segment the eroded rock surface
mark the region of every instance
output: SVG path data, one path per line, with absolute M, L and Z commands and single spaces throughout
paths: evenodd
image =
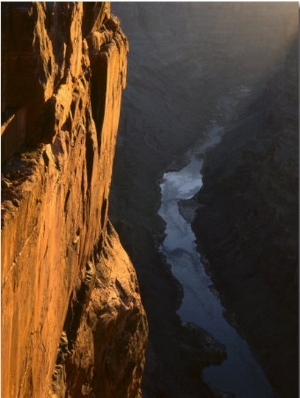
M 141 301 L 135 271 L 108 219 L 108 201 L 122 93 L 126 80 L 128 43 L 107 3 L 7 3 L 2 5 L 3 31 L 2 140 L 5 144 L 2 148 L 2 226 L 2 359 L 2 397 L 9 397 L 83 396 L 98 397 L 139 397 L 147 334 L 147 322 Z

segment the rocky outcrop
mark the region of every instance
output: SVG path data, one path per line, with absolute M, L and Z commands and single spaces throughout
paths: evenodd
M 2 397 L 84 397 L 139 397 L 147 334 L 147 322 L 141 301 L 135 271 L 108 219 L 108 201 L 121 101 L 121 94 L 126 82 L 126 58 L 128 43 L 107 3 L 6 3 L 2 8 L 3 45 L 2 124 L 3 159 L 2 174 L 2 356 Z
M 298 189 L 298 39 L 294 37 L 286 51 L 286 57 L 282 64 L 271 77 L 262 96 L 240 115 L 240 119 L 224 136 L 220 144 L 206 155 L 202 169 L 204 186 L 193 200 L 192 206 L 197 200 L 200 205 L 192 225 L 197 236 L 200 250 L 209 261 L 209 268 L 218 289 L 221 293 L 230 320 L 248 340 L 274 388 L 280 397 L 298 397 Z

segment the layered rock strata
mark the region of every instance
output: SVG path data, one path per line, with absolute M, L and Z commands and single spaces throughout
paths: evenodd
M 135 270 L 108 218 L 108 201 L 121 101 L 121 94 L 126 82 L 126 58 L 128 43 L 107 3 L 7 3 L 2 6 L 3 52 L 2 93 L 2 199 L 2 397 L 84 397 L 136 397 L 140 395 L 140 386 L 147 335 L 147 321 L 141 302 Z

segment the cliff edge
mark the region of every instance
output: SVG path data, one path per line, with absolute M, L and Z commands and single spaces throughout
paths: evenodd
M 2 255 L 2 397 L 136 397 L 141 395 L 140 388 L 148 332 L 147 319 L 142 305 L 135 271 L 108 217 L 108 199 L 120 112 L 121 96 L 126 80 L 128 43 L 120 28 L 118 19 L 111 14 L 109 3 L 2 3 Z

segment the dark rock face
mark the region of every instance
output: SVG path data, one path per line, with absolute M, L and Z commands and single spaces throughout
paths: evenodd
M 239 122 L 225 134 L 220 144 L 206 155 L 202 170 L 204 186 L 192 201 L 197 200 L 200 205 L 192 225 L 198 240 L 199 248 L 209 260 L 209 268 L 218 289 L 221 293 L 230 319 L 247 338 L 257 357 L 264 367 L 271 383 L 280 397 L 298 397 L 298 104 L 298 38 L 293 38 L 287 51 L 287 56 L 278 71 L 272 75 L 264 93 L 241 116 Z
M 135 398 L 141 395 L 140 389 L 148 331 L 147 319 L 142 305 L 135 270 L 108 218 L 109 195 L 122 93 L 126 83 L 128 43 L 108 3 L 49 3 L 3 3 L 2 129 L 3 154 L 2 179 L 2 359 L 2 394 L 3 398 L 16 397 L 128 397 Z
M 205 141 L 205 130 L 212 120 L 225 127 L 233 122 L 232 117 L 227 115 L 227 99 L 241 84 L 251 88 L 252 92 L 245 101 L 238 101 L 235 107 L 236 124 L 237 128 L 241 111 L 263 93 L 267 78 L 277 65 L 282 54 L 285 50 L 284 45 L 295 20 L 298 24 L 297 6 L 284 4 L 216 3 L 183 3 L 148 3 L 112 4 L 130 41 L 129 64 L 127 87 L 124 92 L 111 199 L 111 216 L 126 249 L 136 266 L 144 304 L 148 315 L 150 333 L 143 387 L 144 397 L 187 397 L 210 396 L 201 379 L 200 368 L 204 363 L 200 357 L 193 363 L 193 358 L 186 362 L 187 356 L 182 361 L 180 323 L 175 313 L 181 300 L 180 286 L 171 273 L 158 249 L 164 233 L 164 224 L 157 214 L 160 204 L 159 181 L 165 171 L 184 163 L 183 154 L 199 140 Z M 258 124 L 266 115 L 265 111 L 256 110 Z

